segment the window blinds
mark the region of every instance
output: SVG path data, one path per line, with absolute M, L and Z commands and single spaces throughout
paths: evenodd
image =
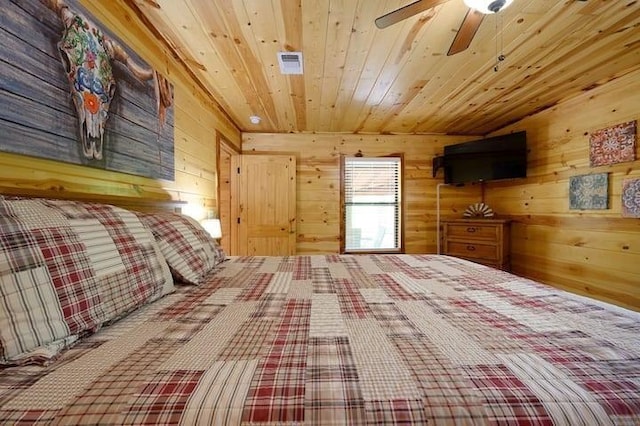
M 344 176 L 344 220 L 346 225 L 345 234 L 346 239 L 345 246 L 347 250 L 370 249 L 389 249 L 394 250 L 400 247 L 400 201 L 401 157 L 368 158 L 356 157 L 349 157 L 345 159 Z
M 357 203 L 369 199 L 369 200 L 376 199 L 386 204 L 398 202 L 399 196 L 399 176 L 400 158 L 347 158 L 345 161 L 345 203 Z

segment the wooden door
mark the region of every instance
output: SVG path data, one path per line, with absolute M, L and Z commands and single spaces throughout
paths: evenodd
M 271 155 L 251 154 L 233 157 L 232 161 L 236 160 L 237 191 L 239 202 L 237 207 L 238 235 L 238 255 L 293 255 L 296 251 L 296 158 L 292 155 Z

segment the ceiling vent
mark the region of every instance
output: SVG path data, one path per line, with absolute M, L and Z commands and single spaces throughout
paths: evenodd
M 303 74 L 303 69 L 302 52 L 278 52 L 278 60 L 280 68 L 282 74 Z

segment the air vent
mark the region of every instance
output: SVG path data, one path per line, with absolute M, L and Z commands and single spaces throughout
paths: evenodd
M 303 69 L 302 52 L 278 52 L 278 60 L 280 68 L 282 74 L 303 74 Z

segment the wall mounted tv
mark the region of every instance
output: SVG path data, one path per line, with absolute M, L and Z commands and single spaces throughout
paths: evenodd
M 526 177 L 527 159 L 526 131 L 520 132 L 452 145 L 444 146 L 444 156 L 440 159 L 445 171 L 444 182 L 450 184 L 461 184 L 475 182 Z

